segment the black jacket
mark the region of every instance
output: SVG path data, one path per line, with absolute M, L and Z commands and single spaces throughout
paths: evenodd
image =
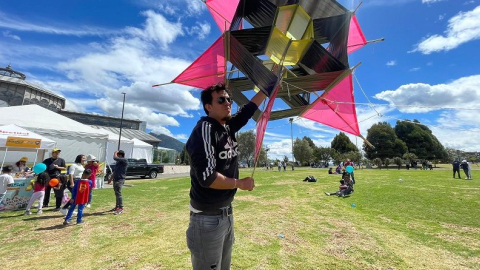
M 238 178 L 239 174 L 238 167 L 238 145 L 235 137 L 235 133 L 244 127 L 257 109 L 256 103 L 250 102 L 244 106 L 223 126 L 216 120 L 207 116 L 200 119 L 194 128 L 186 144 L 186 149 L 190 157 L 191 162 L 190 169 L 191 182 L 190 197 L 190 203 L 192 207 L 198 210 L 205 211 L 216 209 L 227 206 L 233 201 L 236 189 L 226 190 L 218 190 L 209 188 L 216 178 L 219 173 L 231 178 Z

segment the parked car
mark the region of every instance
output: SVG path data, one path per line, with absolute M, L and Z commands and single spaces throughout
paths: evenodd
M 138 159 L 128 158 L 128 163 L 126 176 L 139 176 L 142 178 L 148 177 L 153 179 L 157 177 L 158 174 L 164 172 L 164 165 L 156 164 L 147 164 L 146 159 Z M 115 169 L 115 165 L 111 165 L 109 167 L 107 166 L 105 179 L 109 179 L 111 174 L 110 167 L 112 171 L 116 170 Z

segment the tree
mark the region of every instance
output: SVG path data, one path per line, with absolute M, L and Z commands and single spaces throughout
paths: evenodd
M 411 160 L 416 160 L 418 158 L 415 154 L 411 153 L 406 153 L 403 155 L 403 159 L 410 164 L 413 161 Z
M 403 160 L 399 157 L 395 157 L 393 161 L 394 161 L 394 162 L 398 167 L 398 169 L 399 171 L 403 163 Z
M 367 158 L 372 159 L 378 158 L 383 159 L 388 158 L 392 158 L 396 156 L 402 156 L 407 150 L 405 143 L 400 140 L 396 135 L 394 129 L 386 122 L 380 122 L 375 124 L 368 130 L 367 139 L 374 147 L 373 148 L 368 145 L 364 142 L 363 149 L 365 152 Z
M 358 151 L 358 148 L 353 144 L 345 133 L 341 132 L 339 134 L 335 136 L 331 143 L 331 147 L 341 154 L 344 153 L 353 151 L 356 152 Z
M 388 171 L 388 166 L 389 166 L 391 162 L 390 158 L 385 158 L 384 162 L 385 166 L 387 169 Z
M 186 145 L 184 145 L 182 150 L 180 154 L 180 162 L 181 164 L 190 165 L 190 157 L 187 151 L 186 150 Z
M 409 152 L 416 154 L 418 158 L 430 160 L 435 159 L 445 159 L 448 157 L 448 153 L 443 146 L 433 134 L 431 130 L 427 126 L 423 125 L 416 119 L 412 122 L 408 121 L 397 121 L 395 128 L 395 132 L 398 138 L 405 142 Z
M 317 147 L 313 152 L 314 158 L 316 162 L 323 162 L 327 164 L 333 157 L 335 150 L 331 148 L 327 147 Z
M 293 151 L 295 159 L 300 162 L 301 165 L 305 165 L 307 163 L 312 159 L 313 153 L 312 149 L 309 145 L 308 141 L 306 140 L 297 138 L 295 141 Z
M 373 158 L 373 162 L 380 170 L 382 166 L 382 160 L 379 158 L 375 158 L 374 160 Z
M 255 150 L 255 145 L 256 137 L 253 130 L 250 130 L 245 132 L 239 133 L 239 134 L 237 138 L 239 155 L 239 159 L 242 161 L 246 162 L 249 167 L 251 167 L 253 161 Z

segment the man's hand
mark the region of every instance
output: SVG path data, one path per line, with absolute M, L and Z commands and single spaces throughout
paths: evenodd
M 254 179 L 250 177 L 245 177 L 247 178 L 239 179 L 237 181 L 237 188 L 241 189 L 242 190 L 246 190 L 251 191 L 255 188 Z

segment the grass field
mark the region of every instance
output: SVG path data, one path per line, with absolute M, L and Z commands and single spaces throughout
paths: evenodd
M 232 269 L 480 269 L 480 171 L 473 171 L 473 181 L 452 179 L 450 166 L 432 171 L 408 170 L 355 170 L 356 185 L 354 194 L 346 198 L 323 195 L 324 191 L 338 190 L 339 175 L 328 175 L 324 169 L 300 169 L 285 172 L 256 170 L 256 188 L 253 192 L 239 191 L 234 202 L 236 240 L 232 261 Z M 188 207 L 189 177 L 167 179 L 126 181 L 135 186 L 124 188 L 125 213 L 117 217 L 106 211 L 113 207 L 115 199 L 112 189 L 95 190 L 92 208 L 85 211 L 85 224 L 63 227 L 62 216 L 49 208 L 41 215 L 22 216 L 23 211 L 0 213 L 0 264 L 2 269 L 190 269 L 190 254 L 186 246 L 185 235 L 189 217 Z M 301 182 L 308 175 L 316 176 L 318 183 Z M 241 176 L 249 176 L 251 169 L 241 170 Z

